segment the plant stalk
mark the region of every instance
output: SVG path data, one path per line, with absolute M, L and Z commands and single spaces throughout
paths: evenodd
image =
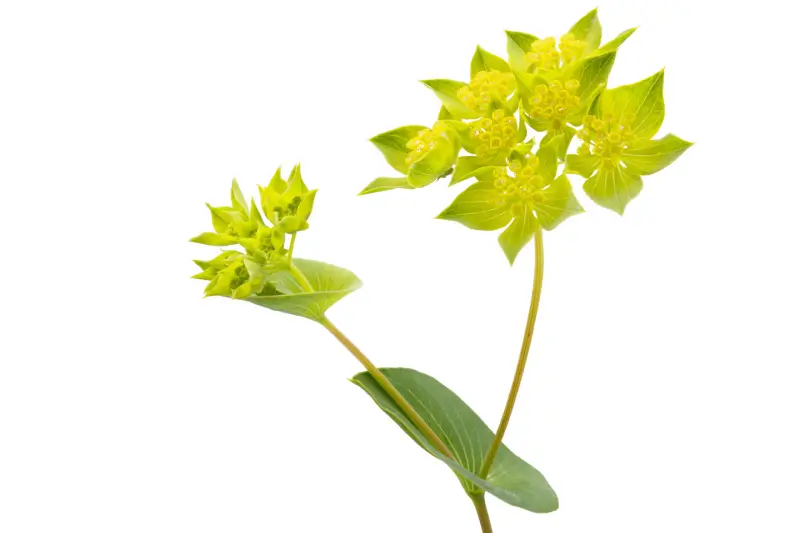
M 540 224 L 536 229 L 534 237 L 535 245 L 535 262 L 534 281 L 526 326 L 515 374 L 502 417 L 493 441 L 483 461 L 479 476 L 485 479 L 488 475 L 498 452 L 510 420 L 520 388 L 529 353 L 540 300 L 543 278 L 544 257 L 542 232 Z
M 482 533 L 492 533 L 492 526 L 485 501 L 485 497 L 484 493 L 474 495 L 469 495 L 475 507 L 480 523 Z
M 343 334 L 326 316 L 319 322 L 340 341 L 356 358 L 383 389 L 397 404 L 406 416 L 408 416 L 417 427 L 441 453 L 455 462 L 455 458 L 449 449 L 424 420 L 420 416 L 413 407 L 379 369 L 360 351 L 358 347 Z

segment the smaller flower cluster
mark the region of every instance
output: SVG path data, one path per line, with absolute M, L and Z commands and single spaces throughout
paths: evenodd
M 558 80 L 554 80 L 548 84 L 540 83 L 534 89 L 533 94 L 528 100 L 531 116 L 538 120 L 547 120 L 558 119 L 563 120 L 581 106 L 581 98 L 575 94 L 581 85 L 577 79 L 570 79 L 563 83 Z
M 261 207 L 266 217 L 266 223 L 253 198 L 248 205 L 235 179 L 231 189 L 231 206 L 221 207 L 209 207 L 215 232 L 201 233 L 190 241 L 211 246 L 240 245 L 246 252 L 225 251 L 210 261 L 194 261 L 203 271 L 192 277 L 209 281 L 204 293 L 208 296 L 224 296 L 241 299 L 269 290 L 269 279 L 271 274 L 288 267 L 293 249 L 285 247 L 287 234 L 294 234 L 308 228 L 307 221 L 311 212 L 316 191 L 309 191 L 301 179 L 300 170 L 296 165 L 287 181 L 283 180 L 279 169 L 267 187 L 260 187 Z
M 509 72 L 501 72 L 493 69 L 478 71 L 467 85 L 460 88 L 457 93 L 457 97 L 467 108 L 484 114 L 488 112 L 493 101 L 505 102 L 514 92 L 516 87 L 514 75 Z
M 447 142 L 446 134 L 448 131 L 448 127 L 443 121 L 437 121 L 434 125 L 432 129 L 425 128 L 420 130 L 419 133 L 408 141 L 405 146 L 408 150 L 405 160 L 406 165 L 411 165 L 423 158 L 427 154 L 435 149 L 441 141 Z
M 542 195 L 541 191 L 545 184 L 545 179 L 538 173 L 540 160 L 536 155 L 528 155 L 510 160 L 508 166 L 495 168 L 493 172 L 493 184 L 496 190 L 502 193 L 507 201 L 512 202 L 519 200 L 526 202 L 541 203 Z
M 505 111 L 500 108 L 492 112 L 491 117 L 486 117 L 475 121 L 469 124 L 469 137 L 476 141 L 475 148 L 475 154 L 481 158 L 491 157 L 496 154 L 509 149 L 516 145 L 517 125 L 516 118 L 512 115 L 507 115 Z
M 632 124 L 635 118 L 634 114 L 624 114 L 618 118 L 612 114 L 606 114 L 601 118 L 591 115 L 584 116 L 583 127 L 577 133 L 578 138 L 583 142 L 578 148 L 578 154 L 583 156 L 590 155 L 598 156 L 614 166 L 618 163 L 622 151 L 629 148 L 634 139 Z
M 556 70 L 566 64 L 570 63 L 581 56 L 586 48 L 586 42 L 578 39 L 571 33 L 567 33 L 561 37 L 557 47 L 555 37 L 536 40 L 531 44 L 531 50 L 525 54 L 524 59 L 525 64 L 536 69 L 549 70 Z

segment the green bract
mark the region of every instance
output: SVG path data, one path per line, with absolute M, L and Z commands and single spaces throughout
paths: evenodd
M 583 118 L 583 128 L 577 133 L 582 142 L 577 154 L 567 156 L 566 172 L 580 175 L 587 179 L 583 188 L 590 198 L 600 205 L 622 214 L 630 201 L 639 194 L 642 188 L 641 176 L 658 172 L 674 161 L 692 144 L 671 134 L 656 140 L 651 139 L 659 130 L 664 118 L 663 81 L 664 75 L 662 71 L 640 82 L 605 91 L 596 98 L 590 114 Z
M 407 126 L 377 136 L 371 140 L 382 151 L 390 165 L 408 178 L 376 178 L 361 194 L 423 187 L 452 172 L 451 185 L 475 179 L 437 218 L 457 221 L 474 230 L 506 229 L 498 240 L 511 264 L 539 227 L 550 231 L 568 217 L 583 211 L 573 192 L 567 173 L 585 177 L 584 191 L 595 203 L 622 213 L 627 203 L 641 191 L 641 176 L 662 170 L 692 144 L 671 135 L 652 141 L 663 120 L 663 72 L 636 84 L 610 89 L 606 86 L 620 46 L 636 31 L 632 27 L 602 45 L 602 30 L 596 10 L 590 11 L 559 38 L 541 38 L 519 31 L 506 31 L 508 61 L 478 47 L 471 60 L 469 82 L 440 79 L 423 81 L 441 101 L 442 108 L 437 125 L 448 133 L 446 142 L 417 142 L 422 126 Z M 422 150 L 430 160 L 423 173 L 413 170 L 414 150 Z M 569 151 L 576 135 L 582 143 L 576 154 Z M 540 146 L 535 156 L 529 155 L 534 144 Z
M 267 187 L 259 187 L 264 216 L 260 213 L 255 200 L 246 201 L 235 179 L 231 186 L 231 207 L 210 207 L 214 232 L 202 233 L 191 241 L 214 246 L 239 245 L 245 252 L 226 250 L 210 261 L 194 261 L 203 271 L 192 277 L 209 281 L 205 290 L 206 296 L 223 296 L 246 300 L 264 307 L 318 321 L 323 320 L 325 311 L 336 302 L 361 286 L 358 278 L 347 270 L 320 262 L 292 258 L 296 232 L 307 229 L 316 191 L 307 189 L 297 164 L 287 180 L 283 180 L 279 168 Z M 286 249 L 286 234 L 292 234 L 290 246 Z

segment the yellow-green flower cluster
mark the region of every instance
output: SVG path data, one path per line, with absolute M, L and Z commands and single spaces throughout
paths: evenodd
M 563 83 L 558 80 L 553 80 L 549 84 L 541 83 L 534 88 L 533 94 L 528 100 L 531 117 L 537 120 L 558 120 L 562 122 L 581 105 L 581 98 L 575 94 L 581 85 L 577 79 L 570 79 Z
M 588 114 L 583 121 L 583 127 L 577 133 L 578 138 L 583 142 L 578 148 L 578 154 L 584 156 L 590 155 L 599 156 L 607 166 L 616 166 L 619 162 L 622 151 L 629 148 L 634 138 L 634 134 L 632 126 L 635 116 L 631 114 L 624 114 L 618 118 L 612 114 L 606 114 L 601 118 Z
M 280 168 L 267 187 L 261 187 L 262 208 L 266 217 L 262 216 L 253 198 L 248 204 L 234 179 L 231 191 L 231 206 L 221 207 L 209 207 L 215 232 L 202 233 L 190 241 L 211 246 L 239 245 L 246 252 L 226 251 L 210 261 L 195 261 L 202 270 L 195 278 L 209 281 L 205 291 L 206 296 L 226 296 L 236 298 L 246 298 L 265 290 L 269 276 L 288 265 L 292 250 L 285 247 L 286 234 L 293 234 L 308 227 L 307 220 L 311 211 L 316 191 L 308 191 L 300 175 L 300 168 L 296 166 L 287 182 L 280 177 Z
M 513 115 L 507 115 L 505 111 L 500 108 L 492 112 L 491 117 L 486 117 L 475 121 L 469 124 L 469 135 L 475 142 L 475 152 L 478 157 L 483 158 L 491 157 L 496 154 L 509 150 L 517 143 L 517 121 Z
M 496 190 L 502 193 L 505 201 L 510 202 L 519 201 L 537 203 L 542 201 L 541 189 L 545 186 L 545 179 L 538 173 L 539 167 L 539 158 L 535 155 L 528 155 L 523 158 L 512 159 L 506 167 L 498 167 L 493 170 L 493 184 Z
M 512 73 L 492 69 L 478 71 L 467 85 L 460 88 L 457 93 L 458 99 L 469 109 L 483 114 L 488 112 L 493 101 L 504 102 L 513 94 L 516 87 L 515 79 Z
M 582 55 L 586 47 L 585 41 L 579 40 L 571 33 L 567 33 L 561 37 L 558 46 L 554 37 L 536 40 L 531 44 L 531 50 L 525 54 L 524 59 L 526 65 L 535 69 L 550 70 L 556 70 L 573 61 Z
M 411 165 L 423 158 L 427 154 L 436 148 L 440 142 L 449 142 L 445 135 L 447 132 L 448 127 L 443 121 L 437 121 L 434 125 L 432 129 L 425 128 L 420 130 L 417 134 L 406 143 L 406 147 L 408 150 L 405 160 L 406 165 Z

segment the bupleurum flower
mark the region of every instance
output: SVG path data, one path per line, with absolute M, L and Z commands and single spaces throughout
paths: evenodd
M 616 166 L 620 162 L 622 151 L 630 148 L 635 139 L 633 128 L 633 123 L 635 119 L 635 114 L 627 113 L 620 117 L 608 113 L 601 119 L 593 115 L 587 115 L 583 121 L 583 127 L 577 133 L 577 137 L 583 142 L 577 149 L 579 155 L 587 156 L 591 155 L 596 156 L 607 166 Z
M 477 72 L 467 85 L 460 88 L 457 93 L 458 99 L 469 109 L 482 114 L 488 113 L 491 109 L 493 102 L 505 103 L 514 92 L 516 87 L 514 74 L 491 69 Z
M 565 122 L 567 118 L 581 106 L 581 99 L 576 93 L 580 86 L 580 82 L 575 79 L 570 79 L 563 83 L 558 80 L 554 80 L 549 83 L 540 83 L 535 86 L 532 94 L 527 101 L 530 116 L 536 121 L 549 121 L 555 125 L 554 129 L 559 129 Z
M 583 187 L 588 196 L 598 204 L 622 214 L 629 202 L 639 194 L 643 187 L 642 176 L 658 172 L 674 161 L 692 144 L 671 134 L 658 139 L 651 139 L 657 133 L 663 121 L 665 110 L 663 98 L 663 70 L 639 82 L 604 91 L 599 97 L 590 114 L 584 118 L 582 127 L 576 134 L 582 142 L 576 153 L 566 157 L 566 172 L 580 175 L 587 179 Z
M 469 124 L 469 135 L 474 152 L 479 158 L 491 158 L 499 153 L 504 154 L 516 144 L 517 128 L 516 118 L 512 115 L 507 115 L 503 109 L 496 109 L 490 117 L 486 117 L 475 121 Z
M 530 153 L 532 144 L 516 145 L 503 165 L 483 167 L 470 175 L 478 181 L 456 197 L 452 204 L 437 217 L 458 222 L 472 229 L 489 231 L 509 227 L 499 236 L 499 241 L 508 259 L 512 263 L 521 249 L 530 241 L 538 225 L 547 230 L 553 229 L 565 219 L 583 211 L 573 194 L 569 180 L 563 175 L 556 178 L 558 163 L 556 151 L 550 146 L 541 147 L 535 155 Z
M 524 60 L 527 67 L 531 67 L 535 70 L 539 69 L 549 71 L 561 69 L 568 64 L 582 56 L 586 48 L 586 42 L 578 39 L 571 33 L 567 33 L 561 37 L 557 47 L 555 37 L 536 40 L 531 44 L 530 51 L 525 54 Z
M 432 129 L 424 128 L 420 129 L 418 133 L 405 144 L 408 151 L 405 160 L 406 165 L 411 166 L 429 153 L 435 150 L 440 143 L 449 142 L 447 134 L 448 127 L 443 121 L 437 121 L 434 125 Z

